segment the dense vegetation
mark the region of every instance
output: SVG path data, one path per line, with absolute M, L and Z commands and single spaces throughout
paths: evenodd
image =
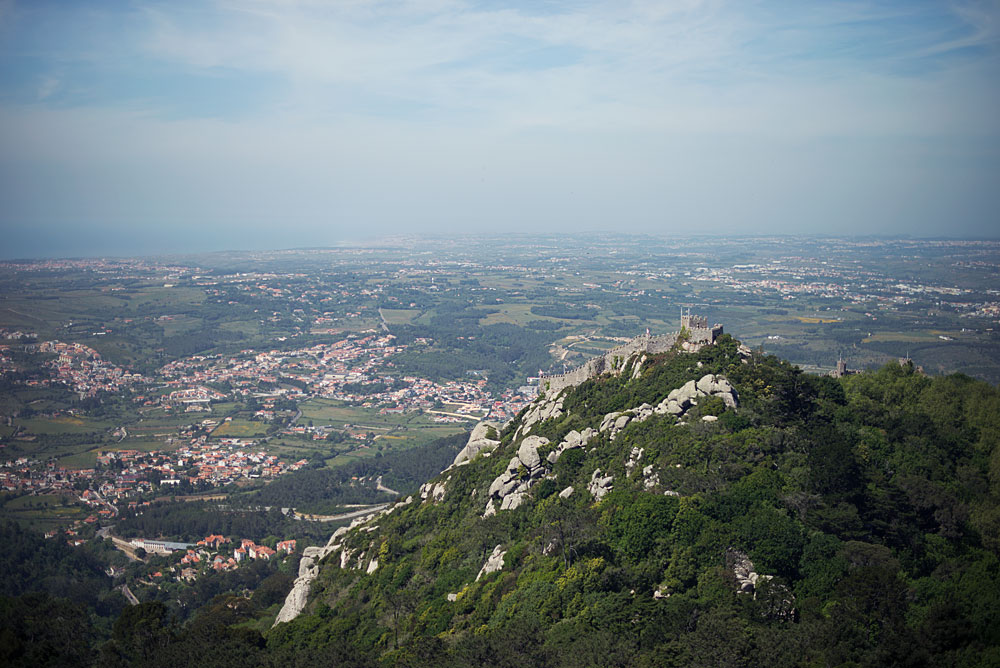
M 445 344 L 434 350 L 424 351 L 407 351 L 393 359 L 401 372 L 428 378 L 446 380 L 465 376 L 468 370 L 485 370 L 492 388 L 501 389 L 508 387 L 517 379 L 534 373 L 552 363 L 547 351 L 552 339 L 551 332 L 524 328 L 511 324 L 479 325 L 483 310 L 458 308 L 450 309 L 438 306 L 440 313 L 432 318 L 429 325 L 413 325 L 397 327 L 393 330 L 400 342 L 407 343 L 418 337 L 428 337 Z
M 992 666 L 1000 659 L 1000 391 L 964 376 L 927 377 L 905 364 L 840 379 L 812 376 L 772 356 L 741 356 L 729 337 L 697 354 L 670 353 L 648 360 L 635 381 L 628 374 L 591 380 L 564 394 L 564 416 L 538 424 L 533 431 L 557 442 L 569 431 L 595 425 L 607 413 L 661 400 L 671 389 L 710 372 L 726 375 L 740 395 L 738 410 L 705 398 L 688 413 L 685 426 L 666 414 L 630 424 L 614 439 L 597 435 L 586 448 L 566 451 L 521 507 L 482 519 L 488 487 L 516 450 L 513 425 L 503 430 L 500 451 L 445 473 L 445 498 L 401 507 L 376 522 L 378 529 L 349 534 L 347 548 L 379 558 L 377 570 L 339 569 L 339 553 L 325 560 L 308 609 L 295 621 L 267 631 L 278 593 L 288 584 L 277 572 L 262 595 L 219 596 L 184 625 L 162 603 L 150 602 L 123 612 L 105 643 L 95 642 L 80 660 L 109 665 L 204 665 L 757 666 Z M 739 594 L 733 566 L 744 553 L 761 575 L 754 594 Z M 595 469 L 614 476 L 614 490 L 596 504 L 586 488 Z M 498 544 L 506 551 L 503 570 L 475 579 L 485 559 Z M 637 447 L 644 451 L 630 474 L 625 465 Z M 556 493 L 570 485 L 576 491 L 566 499 Z M 647 465 L 659 482 L 647 485 Z
M 101 556 L 88 549 L 75 549 L 58 539 L 45 539 L 36 532 L 24 529 L 14 522 L 6 520 L 0 522 L 0 542 L 3 546 L 0 573 L 0 591 L 9 596 L 18 596 L 31 592 L 41 592 L 69 599 L 76 603 L 98 607 L 102 604 L 103 594 L 110 579 L 105 575 Z
M 229 508 L 216 502 L 176 502 L 166 501 L 154 503 L 140 512 L 125 510 L 115 525 L 115 533 L 124 538 L 142 537 L 151 538 L 161 537 L 186 542 L 194 542 L 212 534 L 218 534 L 260 540 L 270 535 L 279 539 L 298 538 L 311 538 L 315 543 L 325 539 L 327 530 L 311 522 L 298 521 L 283 514 L 279 508 L 273 507 L 269 510 L 242 510 Z
M 686 380 L 710 372 L 726 374 L 740 392 L 741 406 L 735 413 L 705 400 L 683 428 L 666 415 L 628 426 L 613 443 L 602 438 L 558 461 L 552 482 L 535 485 L 528 505 L 481 520 L 485 489 L 505 465 L 515 446 L 507 429 L 503 452 L 452 472 L 445 500 L 402 509 L 380 522 L 379 532 L 358 534 L 348 546 L 378 552 L 379 568 L 373 575 L 327 566 L 321 575 L 312 612 L 271 632 L 269 646 L 276 648 L 350 647 L 366 660 L 387 665 L 995 665 L 1000 658 L 1000 560 L 1000 392 L 963 376 L 929 378 L 901 365 L 839 380 L 807 375 L 776 358 L 756 355 L 743 363 L 730 340 L 696 355 L 670 354 L 647 368 L 637 381 L 608 378 L 585 383 L 565 397 L 566 415 L 539 428 L 553 440 L 607 412 L 657 400 Z M 738 595 L 731 562 L 739 551 L 748 555 L 758 573 L 775 576 L 752 595 Z M 626 477 L 624 465 L 633 447 L 643 448 L 643 465 L 653 464 L 663 487 L 680 492 L 679 498 L 643 490 L 641 471 Z M 595 467 L 615 475 L 615 490 L 596 505 L 584 489 Z M 475 580 L 484 558 L 499 543 L 506 549 L 504 571 Z M 569 485 L 578 490 L 566 500 L 553 493 Z M 714 424 L 695 420 L 708 412 L 720 415 Z
M 0 556 L 0 664 L 32 666 L 47 665 L 86 665 L 95 657 L 94 648 L 127 603 L 123 596 L 109 588 L 110 579 L 104 572 L 104 562 L 115 559 L 101 552 L 114 551 L 100 540 L 74 549 L 58 538 L 46 539 L 36 532 L 24 529 L 14 522 L 3 520 L 0 524 L 0 542 L 4 547 Z

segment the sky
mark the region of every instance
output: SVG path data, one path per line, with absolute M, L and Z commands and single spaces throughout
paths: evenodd
M 1000 230 L 1000 0 L 867 2 L 726 0 L 467 2 L 460 0 L 306 0 L 106 1 L 0 0 L 0 257 L 86 256 L 325 246 L 392 235 L 611 231 L 663 234 L 862 234 L 998 238 Z

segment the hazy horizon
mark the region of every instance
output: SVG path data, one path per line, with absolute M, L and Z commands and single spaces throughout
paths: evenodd
M 995 239 L 1000 207 L 1000 2 L 754 3 L 717 1 L 484 3 L 441 0 L 428 2 L 240 0 L 205 2 L 0 2 L 0 258 L 133 256 L 328 246 L 401 234 L 425 235 L 610 231 L 676 235 L 863 235 Z
M 576 245 L 590 239 L 597 245 L 605 245 L 611 236 L 621 239 L 624 246 L 646 238 L 669 243 L 690 244 L 714 239 L 758 241 L 778 240 L 791 243 L 826 240 L 894 242 L 913 242 L 1000 243 L 1000 236 L 917 236 L 913 235 L 855 234 L 697 234 L 684 235 L 647 233 L 617 234 L 608 231 L 547 233 L 513 232 L 507 233 L 471 233 L 450 235 L 442 233 L 414 234 L 400 234 L 342 240 L 336 243 L 321 245 L 238 247 L 211 247 L 174 251 L 168 250 L 133 252 L 101 252 L 69 254 L 9 255 L 0 254 L 0 262 L 37 262 L 66 260 L 119 259 L 145 259 L 166 260 L 199 255 L 304 252 L 358 248 L 394 248 L 406 242 L 416 240 L 421 243 L 452 242 L 462 243 L 477 242 L 506 237 L 517 243 L 535 240 L 539 241 L 555 236 Z

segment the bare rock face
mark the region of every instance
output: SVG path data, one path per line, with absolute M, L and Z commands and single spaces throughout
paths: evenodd
M 745 553 L 732 549 L 728 549 L 726 555 L 727 565 L 732 571 L 736 579 L 738 593 L 754 593 L 759 582 L 773 579 L 772 575 L 760 575 L 754 571 L 754 564 Z
M 523 441 L 518 449 L 517 455 L 523 465 L 530 470 L 540 465 L 540 458 L 537 451 L 538 447 L 549 443 L 547 438 L 536 436 L 529 436 Z
M 580 432 L 574 430 L 570 431 L 553 451 L 548 454 L 547 461 L 553 464 L 557 462 L 560 457 L 566 450 L 585 447 L 589 441 L 598 432 L 589 427 Z
M 312 581 L 316 578 L 319 572 L 318 562 L 327 555 L 339 548 L 339 544 L 334 546 L 329 545 L 322 547 L 307 547 L 303 552 L 299 565 L 299 572 L 291 590 L 286 597 L 285 601 L 275 620 L 274 625 L 294 620 L 302 611 L 307 603 Z
M 505 496 L 501 504 L 500 510 L 513 510 L 520 506 L 528 494 L 521 492 L 517 492 Z
M 592 475 L 591 481 L 588 485 L 588 490 L 596 501 L 600 501 L 605 496 L 613 489 L 614 476 L 601 476 L 601 469 L 595 469 Z
M 451 466 L 458 466 L 470 461 L 476 457 L 480 452 L 491 452 L 496 449 L 500 441 L 491 439 L 486 436 L 492 431 L 499 435 L 500 427 L 494 422 L 485 421 L 478 423 L 471 433 L 468 441 L 465 447 L 458 453 Z
M 697 381 L 689 381 L 681 387 L 671 391 L 665 399 L 652 410 L 659 414 L 669 414 L 680 417 L 702 397 L 713 396 L 720 397 L 725 405 L 729 408 L 734 409 L 738 406 L 738 398 L 735 390 L 726 378 L 712 374 L 706 374 Z
M 426 500 L 430 499 L 433 502 L 438 502 L 444 499 L 446 492 L 446 484 L 451 478 L 450 474 L 446 480 L 436 483 L 432 482 L 428 482 L 422 485 L 419 490 L 419 495 L 421 499 Z
M 506 551 L 501 549 L 502 545 L 498 544 L 494 549 L 492 553 L 487 559 L 476 578 L 476 582 L 484 575 L 502 570 L 504 562 L 503 560 L 506 553 Z
M 633 366 L 631 377 L 633 380 L 639 378 L 641 375 L 643 366 L 647 359 L 648 358 L 646 354 L 642 354 L 640 358 L 637 360 Z
M 646 466 L 642 469 L 643 479 L 643 486 L 646 491 L 651 490 L 660 484 L 659 474 L 654 471 L 654 466 L 651 464 Z
M 494 500 L 491 497 L 488 502 L 482 517 L 485 518 L 490 517 L 496 514 L 497 510 Z
M 306 579 L 299 577 L 295 582 L 275 620 L 274 624 L 289 622 L 293 620 L 300 614 L 307 604 L 312 578 Z
M 528 436 L 521 442 L 516 455 L 512 457 L 505 471 L 492 482 L 488 490 L 488 498 L 483 517 L 488 517 L 500 510 L 514 510 L 526 500 L 530 487 L 545 475 L 547 470 L 538 453 L 538 448 L 549 443 L 548 439 L 538 436 Z
M 544 395 L 535 400 L 522 417 L 521 424 L 515 434 L 515 439 L 522 435 L 528 435 L 535 424 L 546 420 L 560 418 L 563 414 L 563 401 L 561 397 L 555 396 Z
M 638 464 L 644 453 L 644 448 L 634 447 L 631 450 L 629 458 L 625 463 L 626 477 L 630 476 Z
M 726 564 L 728 569 L 732 570 L 736 581 L 737 592 L 741 594 L 751 594 L 754 600 L 758 600 L 758 594 L 762 594 L 761 587 L 768 583 L 766 590 L 766 599 L 760 599 L 767 603 L 761 607 L 761 613 L 765 618 L 786 621 L 794 618 L 796 614 L 794 604 L 795 598 L 790 589 L 784 584 L 770 584 L 775 576 L 758 574 L 754 569 L 754 564 L 745 553 L 731 548 L 726 551 Z

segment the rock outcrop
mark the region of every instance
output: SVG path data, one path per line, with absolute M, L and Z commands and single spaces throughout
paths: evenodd
M 606 476 L 601 476 L 601 469 L 597 468 L 593 473 L 590 481 L 588 485 L 588 490 L 595 500 L 599 501 L 612 490 L 613 486 L 614 477 L 610 475 Z
M 538 448 L 549 443 L 548 439 L 538 436 L 528 436 L 521 443 L 516 454 L 510 461 L 505 471 L 493 481 L 488 490 L 488 498 L 483 517 L 488 517 L 498 510 L 511 510 L 520 506 L 531 486 L 545 475 L 547 471 L 538 453 Z
M 501 441 L 488 438 L 489 434 L 499 435 L 500 427 L 494 422 L 485 421 L 478 423 L 471 433 L 468 441 L 466 445 L 457 455 L 452 463 L 452 467 L 466 464 L 476 457 L 481 452 L 493 452 Z
M 485 575 L 494 572 L 502 570 L 504 563 L 504 558 L 506 551 L 501 549 L 503 545 L 497 544 L 492 553 L 487 559 L 477 576 L 476 581 Z
M 299 563 L 298 576 L 294 582 L 291 590 L 286 597 L 285 601 L 275 620 L 274 625 L 279 623 L 292 621 L 301 613 L 307 603 L 312 581 L 316 578 L 319 572 L 319 562 L 329 554 L 335 552 L 341 548 L 339 541 L 348 531 L 350 527 L 341 527 L 331 536 L 326 545 L 322 547 L 314 546 L 305 548 Z
M 593 429 L 589 427 L 580 432 L 573 430 L 567 433 L 563 439 L 553 451 L 548 454 L 547 461 L 554 465 L 566 450 L 585 447 L 589 441 L 597 432 Z
M 521 419 L 521 423 L 514 435 L 515 440 L 521 436 L 530 434 L 532 428 L 535 424 L 547 420 L 562 417 L 563 413 L 563 398 L 557 393 L 549 393 L 541 396 L 532 403 Z
M 610 440 L 614 441 L 618 435 L 629 423 L 634 421 L 641 422 L 656 414 L 660 415 L 669 414 L 681 418 L 692 406 L 696 405 L 699 398 L 706 396 L 719 396 L 727 407 L 735 409 L 738 405 L 737 393 L 726 378 L 712 374 L 707 374 L 697 381 L 689 381 L 680 388 L 673 390 L 655 407 L 645 404 L 626 410 L 606 414 L 598 427 L 598 432 L 608 434 Z
M 426 500 L 430 499 L 433 502 L 441 501 L 445 497 L 446 491 L 446 483 L 452 478 L 449 476 L 446 480 L 435 483 L 431 482 L 426 483 L 419 488 L 419 495 L 421 499 Z
M 692 380 L 672 391 L 655 407 L 647 403 L 627 410 L 608 413 L 602 419 L 597 429 L 589 427 L 581 431 L 571 430 L 546 457 L 547 464 L 555 464 L 564 452 L 570 449 L 585 447 L 594 436 L 605 433 L 612 442 L 631 422 L 642 422 L 655 415 L 671 414 L 681 418 L 701 397 L 712 396 L 720 397 L 727 407 L 737 407 L 737 394 L 726 378 L 707 373 L 696 381 Z M 531 486 L 549 472 L 545 464 L 538 455 L 538 448 L 549 443 L 545 437 L 526 436 L 505 471 L 493 481 L 489 489 L 483 517 L 490 517 L 500 510 L 516 509 L 524 501 Z M 528 433 L 532 425 L 544 420 L 561 417 L 563 405 L 561 397 L 551 396 L 539 400 L 526 412 L 515 434 Z M 603 476 L 597 469 L 587 487 L 594 499 L 599 500 L 610 491 L 614 476 Z M 660 484 L 659 474 L 654 471 L 652 465 L 642 468 L 644 489 L 652 490 Z M 633 448 L 626 465 L 626 476 L 631 476 L 643 454 L 642 450 Z M 707 416 L 706 422 L 713 421 L 714 416 Z M 677 492 L 666 491 L 669 496 Z
M 642 457 L 645 449 L 634 446 L 631 450 L 628 460 L 625 463 L 626 477 L 630 477 L 633 471 Z
M 665 400 L 660 403 L 654 410 L 660 414 L 682 415 L 692 406 L 697 404 L 697 399 L 706 396 L 715 396 L 720 397 L 728 408 L 736 408 L 738 404 L 738 398 L 735 390 L 726 378 L 712 374 L 706 374 L 697 381 L 688 381 L 685 385 L 670 392 Z
M 754 564 L 745 553 L 731 548 L 726 551 L 726 565 L 733 573 L 736 581 L 737 593 L 744 594 L 751 594 L 756 601 L 762 583 L 770 583 L 774 576 L 758 574 L 754 569 Z M 762 607 L 761 614 L 767 618 L 785 620 L 792 619 L 796 614 L 794 606 L 795 597 L 787 586 L 783 584 L 772 584 L 768 592 L 767 605 Z

